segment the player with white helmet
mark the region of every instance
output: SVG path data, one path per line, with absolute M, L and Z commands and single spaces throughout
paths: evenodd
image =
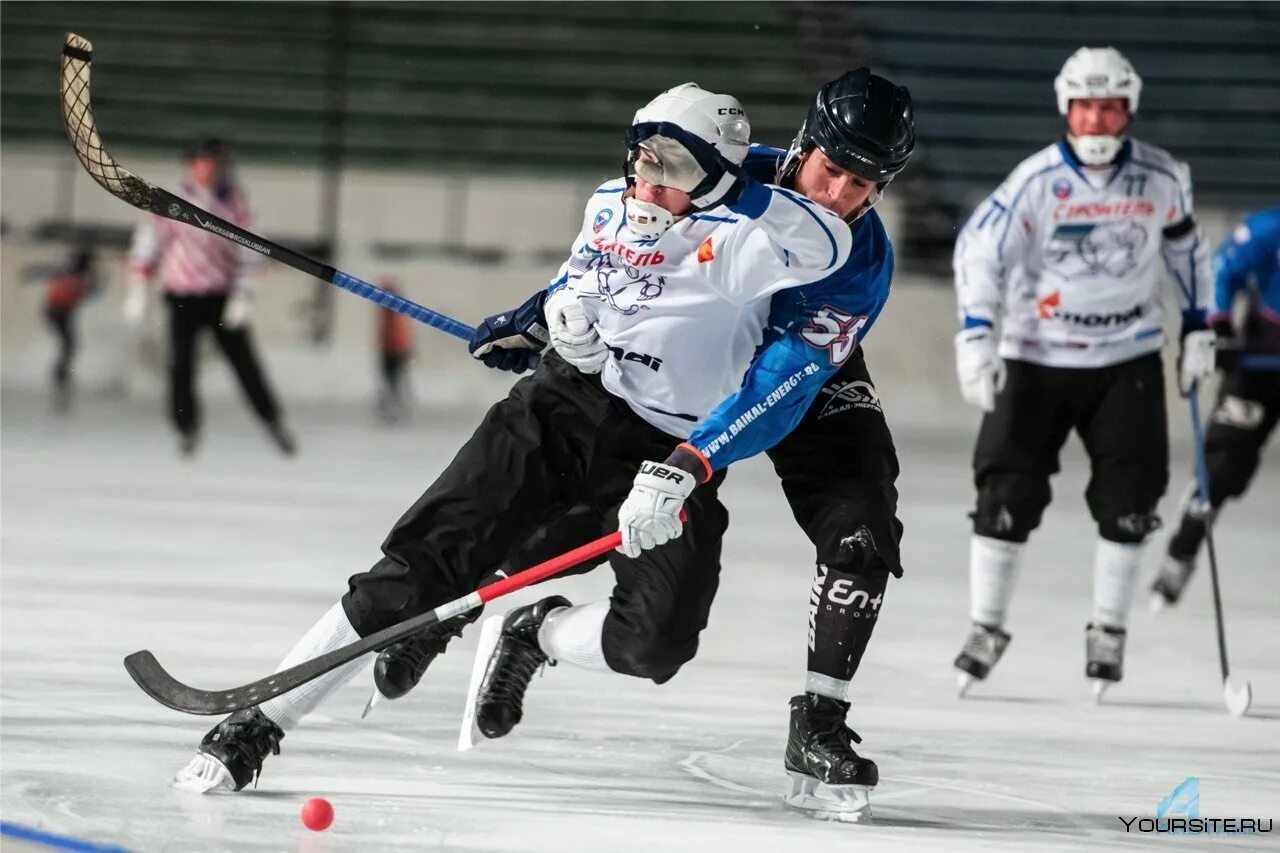
M 973 630 L 956 662 L 963 689 L 988 675 L 1010 640 L 1004 624 L 1024 546 L 1050 500 L 1049 478 L 1058 471 L 1058 454 L 1070 430 L 1077 430 L 1092 461 L 1086 500 L 1099 529 L 1094 558 L 1094 609 L 1086 631 L 1087 669 L 1097 692 L 1121 679 L 1126 626 L 1144 542 L 1159 523 L 1154 510 L 1168 483 L 1168 442 L 1161 351 L 1163 341 L 1162 280 L 1171 278 L 1183 310 L 1180 382 L 1184 391 L 1213 369 L 1213 334 L 1204 327 L 1211 286 L 1206 246 L 1194 216 L 1189 168 L 1161 149 L 1127 136 L 1139 103 L 1142 81 L 1126 57 L 1112 47 L 1083 47 L 1068 58 L 1054 84 L 1058 108 L 1066 123 L 1066 136 L 1021 163 L 967 221 L 955 246 L 954 266 L 962 330 L 956 336 L 957 371 L 964 398 L 985 412 L 973 459 L 977 494 L 970 559 Z
M 902 575 L 899 547 L 903 527 L 896 516 L 898 459 L 860 344 L 887 298 L 893 251 L 873 206 L 892 179 L 905 167 L 915 147 L 913 110 L 907 89 L 859 67 L 821 86 L 789 150 L 752 145 L 742 165 L 749 174 L 799 193 L 844 219 L 855 243 L 848 262 L 825 279 L 790 291 L 770 309 L 770 343 L 756 360 L 734 405 L 723 407 L 689 437 L 720 466 L 742 456 L 741 442 L 772 444 L 767 450 L 796 520 L 815 545 L 815 563 L 802 591 L 809 603 L 809 620 L 800 630 L 808 650 L 804 692 L 790 699 L 791 713 L 784 764 L 791 781 L 787 804 L 822 817 L 856 821 L 868 812 L 870 791 L 879 781 L 877 764 L 852 749 L 859 736 L 848 727 L 850 687 L 876 625 L 890 576 Z M 493 316 L 478 328 L 470 346 L 474 356 L 492 367 L 520 372 L 531 365 L 546 342 L 541 307 L 545 294 L 537 294 L 518 309 Z M 383 651 L 374 667 L 377 692 L 395 698 L 413 689 L 439 647 L 439 639 L 423 635 Z M 581 528 L 598 510 L 582 506 L 529 543 L 509 568 L 539 562 L 585 539 L 590 531 Z M 579 664 L 584 658 L 565 647 L 561 626 L 587 625 L 586 638 L 599 637 L 601 604 L 549 613 L 544 647 L 555 657 Z M 494 738 L 510 731 L 510 695 L 481 683 L 475 699 L 480 734 Z M 477 657 L 478 671 L 504 672 L 513 657 L 501 643 L 492 657 Z M 755 417 L 755 407 L 775 394 L 781 376 L 791 389 L 766 419 Z M 585 357 L 577 363 L 585 371 L 597 370 L 600 363 Z
M 554 351 L 492 408 L 444 472 L 392 529 L 372 570 L 350 578 L 348 590 L 280 664 L 286 668 L 471 592 L 517 548 L 578 505 L 593 507 L 594 536 L 619 528 L 623 544 L 611 560 L 618 581 L 610 599 L 577 608 L 557 595 L 509 613 L 502 625 L 501 660 L 486 682 L 505 702 L 485 715 L 488 727 L 507 730 L 518 721 L 524 691 L 536 667 L 550 657 L 665 683 L 693 656 L 718 582 L 720 541 L 728 520 L 717 494 L 726 465 L 769 448 L 800 419 L 791 398 L 803 379 L 830 373 L 833 348 L 851 348 L 888 296 L 885 265 L 865 269 L 867 308 L 859 326 L 823 338 L 803 322 L 810 313 L 793 307 L 781 349 L 798 347 L 795 359 L 783 361 L 771 337 L 776 305 L 788 294 L 842 272 L 875 232 L 859 240 L 841 218 L 797 194 L 758 182 L 740 168 L 749 126 L 738 102 L 687 86 L 664 94 L 626 133 L 634 175 L 603 183 L 589 199 L 569 258 L 550 285 L 545 314 Z M 290 728 L 361 668 L 358 660 L 290 693 L 229 717 L 210 731 L 176 783 L 199 790 L 245 787 Z M 440 649 L 470 621 L 460 616 L 434 634 Z M 772 373 L 780 365 L 792 366 L 787 376 Z

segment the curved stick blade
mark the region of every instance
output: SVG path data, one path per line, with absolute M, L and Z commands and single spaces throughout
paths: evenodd
M 128 655 L 124 660 L 124 666 L 137 685 L 154 700 L 172 709 L 194 714 L 213 715 L 224 711 L 220 705 L 208 701 L 206 692 L 192 689 L 173 678 L 161 665 L 150 651 L 144 650 Z

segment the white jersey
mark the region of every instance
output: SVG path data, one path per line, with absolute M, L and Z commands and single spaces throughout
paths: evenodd
M 573 291 L 613 356 L 602 369 L 603 386 L 649 424 L 679 439 L 687 439 L 696 425 L 739 388 L 764 337 L 773 294 L 815 282 L 839 271 L 850 255 L 852 239 L 849 227 L 832 213 L 796 193 L 752 182 L 732 208 L 722 206 L 686 216 L 656 240 L 640 240 L 627 228 L 622 196 L 627 184 L 621 179 L 602 184 L 586 204 L 582 229 L 550 290 L 566 287 Z
M 1125 143 L 1115 165 L 1096 170 L 1082 165 L 1062 140 L 1021 163 L 998 189 L 979 206 L 964 227 L 955 247 L 954 268 L 961 321 L 967 326 L 1001 323 L 1000 356 L 1052 366 L 1093 367 L 1110 365 L 1160 350 L 1164 340 L 1160 285 L 1166 269 L 1174 281 L 1183 310 L 1202 313 L 1211 301 L 1212 282 L 1207 247 L 1193 216 L 1189 167 L 1154 146 L 1131 140 Z

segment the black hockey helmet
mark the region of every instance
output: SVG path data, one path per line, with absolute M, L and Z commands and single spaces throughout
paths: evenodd
M 777 182 L 785 186 L 793 182 L 802 154 L 816 147 L 838 165 L 861 178 L 875 182 L 881 191 L 903 169 L 915 148 L 914 118 L 910 95 L 906 87 L 897 85 L 863 67 L 848 72 L 821 87 L 809 109 L 808 114 L 779 169 Z

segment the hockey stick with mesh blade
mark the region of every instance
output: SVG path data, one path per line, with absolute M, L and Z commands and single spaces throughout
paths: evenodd
M 621 533 L 614 532 L 573 550 L 491 584 L 428 612 L 394 625 L 361 640 L 246 685 L 225 690 L 211 691 L 194 688 L 182 683 L 169 674 L 150 651 L 138 651 L 124 658 L 125 668 L 141 689 L 162 705 L 186 713 L 200 715 L 228 714 L 252 706 L 297 688 L 361 656 L 384 648 L 432 626 L 479 607 L 485 603 L 555 575 L 618 547 L 621 542 Z
M 62 117 L 70 141 L 80 162 L 95 182 L 116 197 L 136 208 L 208 231 L 391 310 L 465 340 L 471 340 L 474 330 L 465 324 L 245 230 L 125 170 L 106 150 L 99 135 L 90 106 L 91 42 L 73 33 L 67 33 L 62 51 L 60 84 Z

